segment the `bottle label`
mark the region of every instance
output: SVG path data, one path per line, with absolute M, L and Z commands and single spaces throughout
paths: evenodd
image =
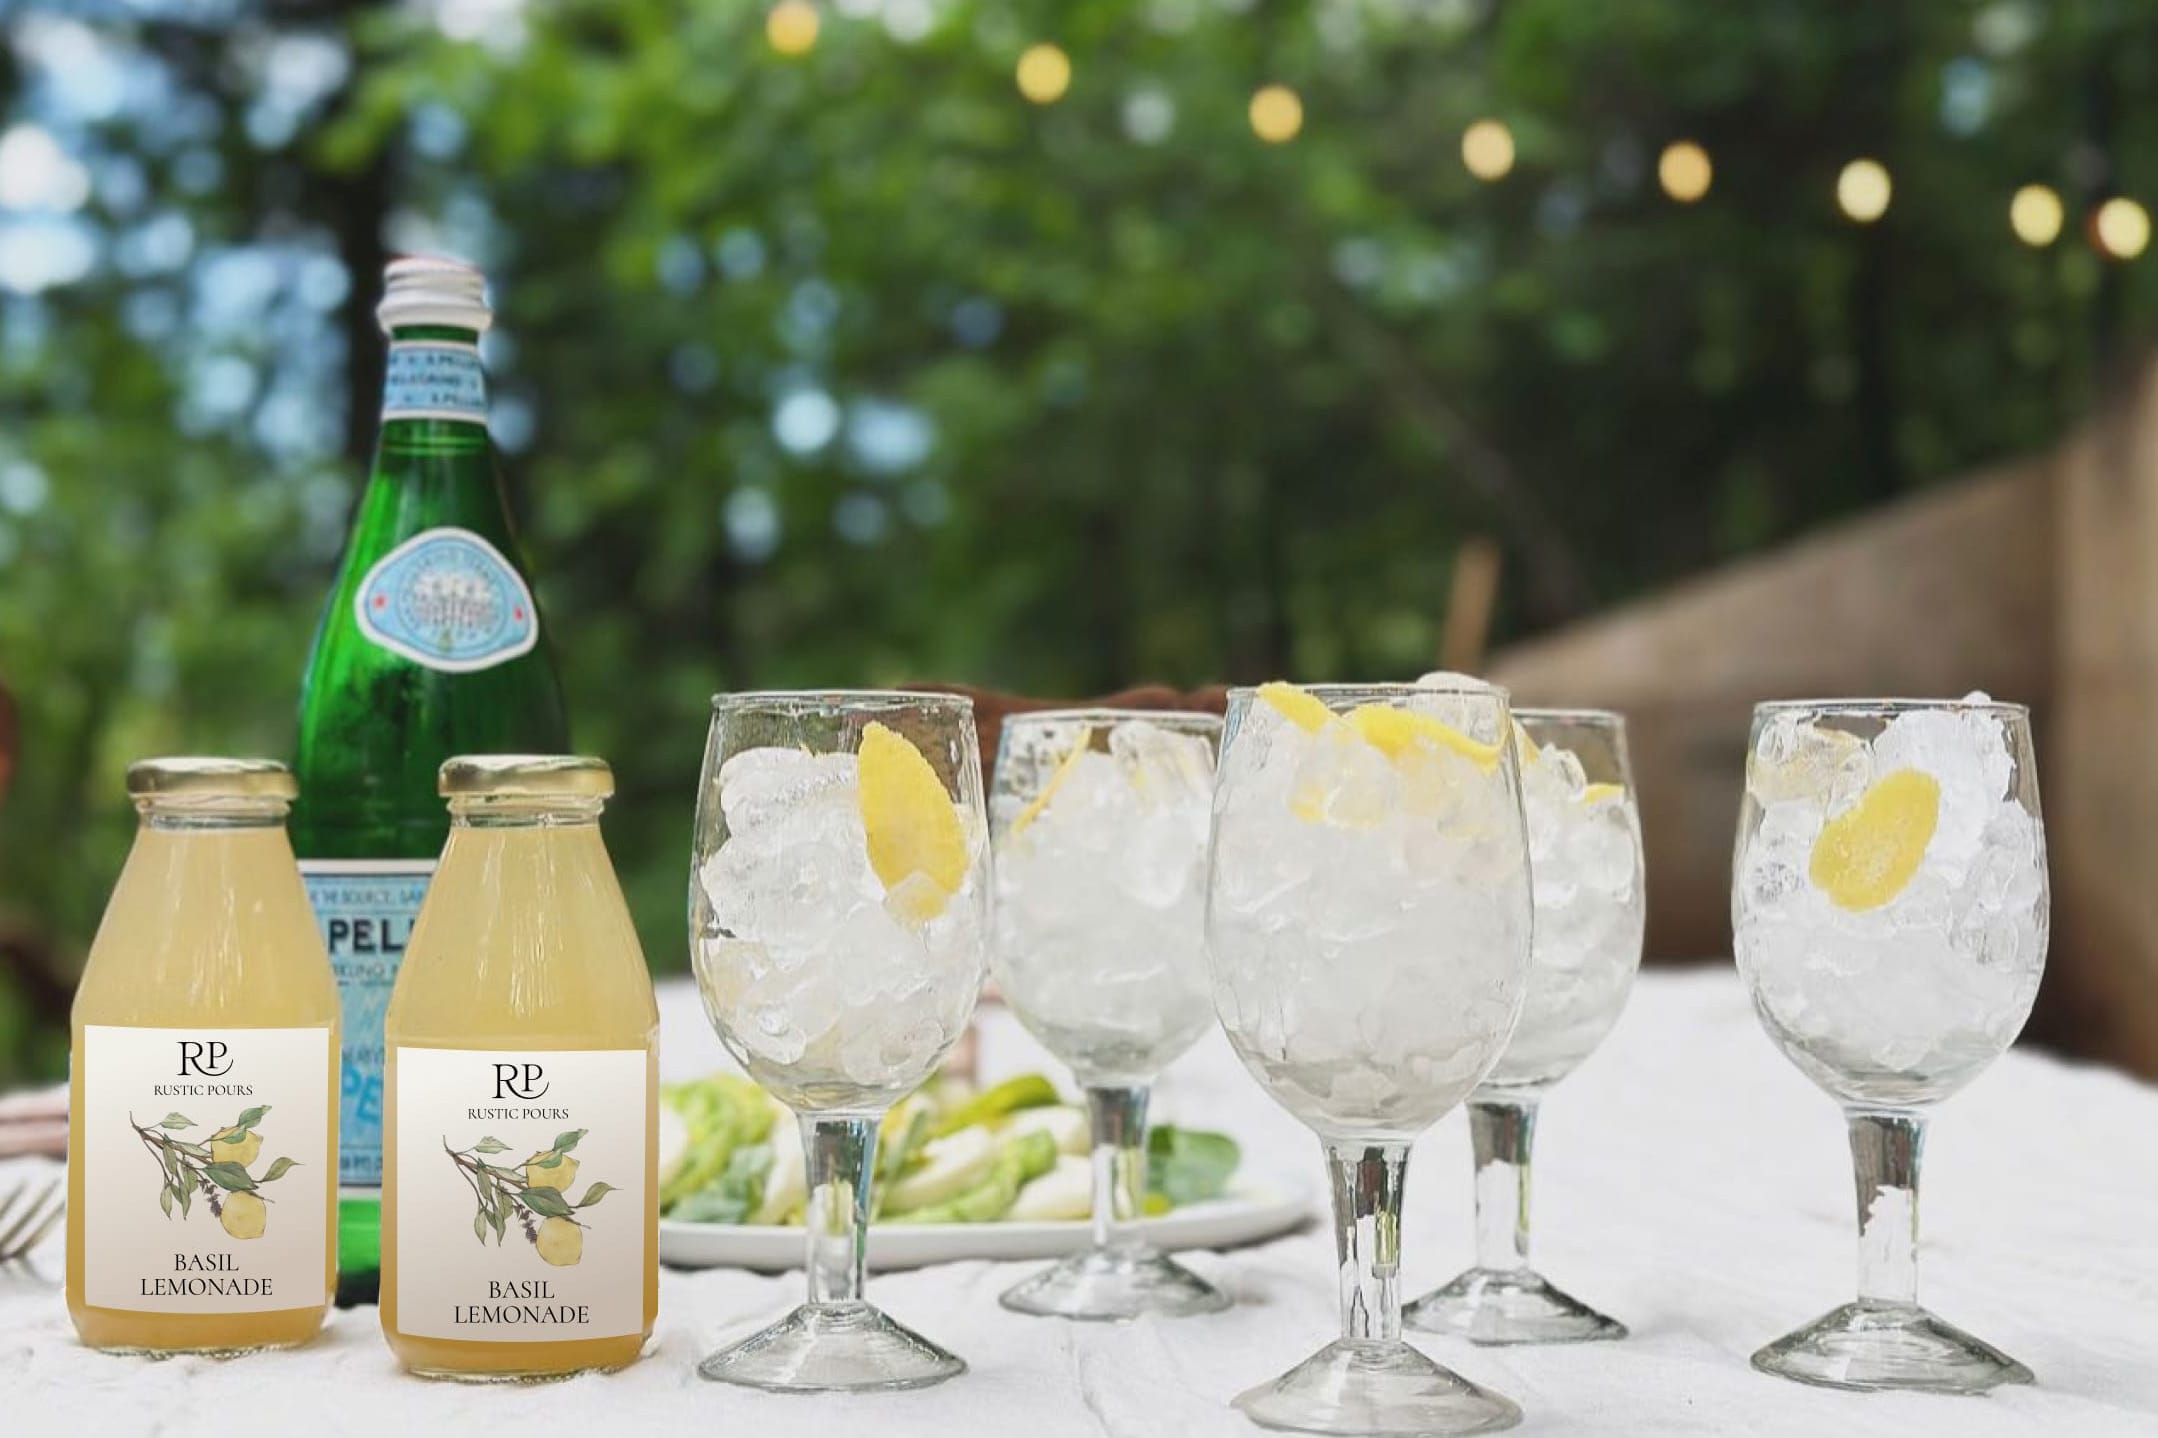
M 92 1306 L 155 1313 L 232 1313 L 307 1308 L 326 1304 L 333 1157 L 329 1102 L 332 1031 L 328 1028 L 146 1028 L 88 1025 L 83 1032 L 81 1110 L 71 1115 L 83 1164 L 83 1298 Z
M 433 670 L 472 673 L 529 653 L 538 642 L 538 621 L 530 590 L 514 566 L 484 537 L 459 527 L 437 527 L 420 532 L 390 551 L 368 570 L 354 599 L 359 631 L 374 644 Z
M 332 962 L 342 1006 L 339 1183 L 352 1188 L 380 1188 L 382 1175 L 384 1020 L 404 951 L 436 865 L 434 861 L 304 860 L 300 869 Z
M 646 1267 L 657 1259 L 646 1251 L 650 1103 L 648 1050 L 536 1051 L 455 1050 L 398 1046 L 393 1049 L 396 1156 L 394 1203 L 385 1220 L 394 1224 L 396 1331 L 411 1335 L 461 1340 L 552 1342 L 642 1334 Z
M 464 421 L 485 424 L 487 411 L 484 371 L 477 344 L 435 341 L 401 341 L 392 343 L 388 350 L 382 420 L 421 419 Z

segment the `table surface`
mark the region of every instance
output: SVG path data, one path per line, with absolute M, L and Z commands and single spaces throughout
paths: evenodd
M 1424 1350 L 1522 1404 L 1524 1434 L 2063 1435 L 2158 1435 L 2158 1091 L 2109 1072 L 2014 1051 L 1940 1112 L 1926 1152 L 1922 1296 L 1935 1310 L 2028 1363 L 2039 1384 L 1975 1399 L 1821 1391 L 1755 1374 L 1746 1363 L 1753 1348 L 1852 1296 L 1854 1241 L 1848 1154 L 1836 1109 L 1771 1048 L 1730 968 L 1645 975 L 1609 1042 L 1544 1102 L 1537 1149 L 1536 1254 L 1546 1274 L 1633 1327 L 1628 1341 L 1570 1347 L 1491 1349 L 1418 1335 Z M 871 1297 L 972 1364 L 961 1379 L 924 1392 L 858 1398 L 769 1396 L 703 1382 L 695 1358 L 777 1316 L 799 1298 L 799 1275 L 663 1271 L 659 1323 L 647 1358 L 626 1372 L 522 1389 L 464 1388 L 402 1377 L 369 1309 L 338 1313 L 312 1346 L 233 1361 L 120 1359 L 77 1345 L 56 1282 L 64 1258 L 57 1237 L 37 1256 L 45 1277 L 0 1274 L 0 1386 L 10 1431 L 190 1434 L 440 1431 L 452 1418 L 545 1423 L 548 1432 L 832 1434 L 860 1424 L 878 1435 L 1257 1435 L 1226 1400 L 1304 1357 L 1335 1333 L 1334 1258 L 1325 1225 L 1317 1223 L 1263 1246 L 1189 1260 L 1237 1299 L 1222 1316 L 1082 1326 L 1007 1314 L 994 1297 L 1033 1266 L 967 1263 L 871 1277 Z M 1265 1098 L 1215 1032 L 1162 1081 L 1159 1116 L 1234 1130 L 1260 1175 L 1318 1192 L 1319 1156 L 1311 1137 Z M 1419 1144 L 1408 1190 L 1404 1275 L 1411 1296 L 1451 1276 L 1470 1256 L 1470 1179 L 1464 1123 L 1457 1111 Z M 663 988 L 664 1072 L 681 1077 L 725 1062 L 691 993 Z M 1001 1011 L 984 1015 L 984 1075 L 1044 1066 L 1030 1039 Z M 0 1167 L 0 1184 L 35 1168 L 21 1161 Z

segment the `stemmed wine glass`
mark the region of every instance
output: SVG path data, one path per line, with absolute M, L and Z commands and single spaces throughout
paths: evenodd
M 1343 1336 L 1277 1379 L 1242 1394 L 1235 1405 L 1265 1427 L 1329 1433 L 1448 1434 L 1488 1431 L 1517 1423 L 1520 1409 L 1425 1357 L 1402 1340 L 1398 1284 L 1401 1201 L 1410 1142 L 1474 1089 L 1506 1047 L 1526 989 L 1532 935 L 1529 866 L 1512 727 L 1504 692 L 1483 686 L 1269 686 L 1231 691 L 1215 804 L 1206 929 L 1217 1011 L 1235 1050 L 1266 1091 L 1318 1135 L 1327 1164 L 1337 1229 Z
M 1205 863 L 1220 718 L 1209 714 L 1093 709 L 1037 712 L 1008 718 L 1003 726 L 990 801 L 995 855 L 995 937 L 992 964 L 1002 995 L 1027 1029 L 1072 1070 L 1086 1093 L 1093 1135 L 1092 1245 L 1002 1294 L 1003 1306 L 1024 1313 L 1094 1320 L 1207 1313 L 1228 1307 L 1228 1296 L 1140 1240 L 1135 1226 L 1145 1191 L 1148 1088 L 1163 1068 L 1190 1047 L 1213 1018 L 1204 948 Z
M 949 695 L 837 691 L 724 695 L 715 699 L 698 798 L 689 901 L 692 953 L 706 1012 L 730 1054 L 799 1118 L 807 1163 L 807 1302 L 773 1325 L 707 1357 L 698 1370 L 708 1378 L 783 1392 L 925 1387 L 964 1371 L 963 1363 L 863 1300 L 864 1246 L 880 1114 L 926 1080 L 963 1032 L 975 1006 L 986 965 L 988 880 L 979 755 L 971 701 Z
M 1623 1007 L 1641 958 L 1645 913 L 1642 848 L 1622 716 L 1599 710 L 1514 709 L 1535 901 L 1533 956 L 1524 1009 L 1506 1051 L 1468 1103 L 1474 1163 L 1477 1258 L 1474 1266 L 1407 1308 L 1404 1319 L 1414 1329 L 1455 1333 L 1485 1345 L 1620 1339 L 1627 1329 L 1551 1284 L 1529 1265 L 1530 1157 L 1538 1106 L 1545 1092 L 1586 1058 L 1606 1036 Z
M 2033 1377 L 2024 1365 L 1919 1307 L 1916 1297 L 1917 1185 L 1927 1108 L 1962 1088 L 2010 1045 L 2028 1016 L 2041 978 L 2048 933 L 2049 895 L 2036 770 L 2026 709 L 1973 695 L 1962 701 L 1838 700 L 1763 704 L 1756 708 L 1734 867 L 1733 917 L 1737 959 L 1764 1027 L 1788 1059 L 1844 1107 L 1854 1162 L 1859 1230 L 1859 1297 L 1754 1354 L 1754 1367 L 1799 1381 L 1843 1388 L 1978 1392 Z

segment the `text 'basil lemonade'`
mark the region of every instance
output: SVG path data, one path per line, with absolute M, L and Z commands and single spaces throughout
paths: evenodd
M 293 842 L 336 974 L 345 1015 L 341 1104 L 339 1303 L 369 1302 L 376 1298 L 383 1117 L 383 1015 L 449 825 L 436 792 L 436 770 L 455 753 L 565 750 L 569 742 L 560 685 L 512 525 L 486 426 L 486 390 L 477 341 L 491 322 L 479 271 L 453 260 L 406 258 L 389 265 L 378 316 L 390 342 L 377 451 L 317 635 L 302 696 L 296 769 L 303 793 L 292 819 Z
M 651 1332 L 657 1309 L 657 1012 L 644 959 L 598 828 L 613 776 L 601 760 L 558 756 L 470 756 L 445 763 L 440 782 L 452 816 L 451 832 L 405 957 L 386 1020 L 387 1090 L 381 1322 L 390 1345 L 409 1370 L 428 1376 L 515 1380 L 630 1364 Z

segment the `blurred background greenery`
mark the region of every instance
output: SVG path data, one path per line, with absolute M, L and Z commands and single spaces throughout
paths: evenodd
M 406 249 L 459 253 L 487 267 L 500 320 L 488 343 L 495 423 L 566 678 L 579 746 L 613 758 L 623 783 L 607 832 L 655 969 L 680 968 L 688 822 L 708 694 L 734 686 L 952 679 L 1069 695 L 1141 681 L 1408 676 L 1433 666 L 1461 546 L 1488 536 L 1505 557 L 1495 635 L 1524 635 L 2062 433 L 2158 315 L 2140 195 L 2158 194 L 2158 5 L 2149 0 L 1944 0 L 1923 5 L 1730 0 L 435 0 L 341 4 L 278 0 L 0 3 L 0 678 L 20 708 L 20 764 L 0 812 L 0 1081 L 63 1070 L 65 997 L 131 833 L 120 770 L 148 751 L 289 752 L 299 674 L 371 442 L 382 350 L 371 312 L 383 260 Z

